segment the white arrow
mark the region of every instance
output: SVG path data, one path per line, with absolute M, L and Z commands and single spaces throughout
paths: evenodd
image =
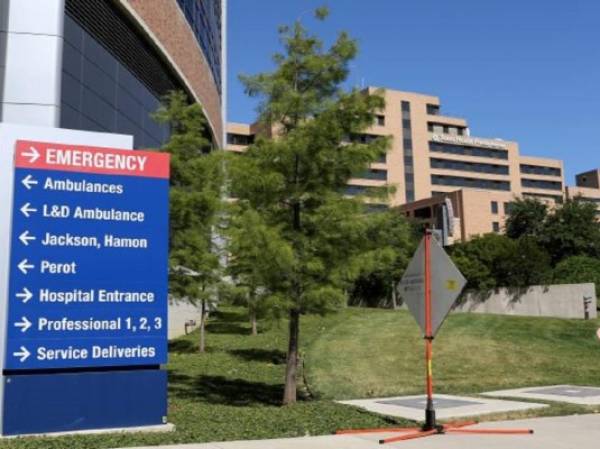
M 32 299 L 33 295 L 27 288 L 23 288 L 22 292 L 21 293 L 17 293 L 16 296 L 17 298 L 22 299 L 23 303 L 25 304 L 30 300 Z
M 36 268 L 35 267 L 35 266 L 31 264 L 29 264 L 27 259 L 23 259 L 18 265 L 19 270 L 24 274 L 28 274 L 28 270 Z
M 20 347 L 20 352 L 13 352 L 13 356 L 21 358 L 18 360 L 22 363 L 32 354 L 23 346 Z
M 29 158 L 29 163 L 33 163 L 39 159 L 40 155 L 40 154 L 36 148 L 32 146 L 30 146 L 28 154 L 24 152 L 23 151 L 22 156 Z
M 38 181 L 34 179 L 31 175 L 32 174 L 29 174 L 21 181 L 24 186 L 29 190 L 31 190 L 32 186 L 38 184 Z
M 21 207 L 20 210 L 23 214 L 25 216 L 28 218 L 30 217 L 31 213 L 33 213 L 37 212 L 37 209 L 33 208 L 32 208 L 30 203 L 27 203 Z
M 32 325 L 32 324 L 27 318 L 23 316 L 22 319 L 22 321 L 14 323 L 14 326 L 18 328 L 21 328 L 21 332 L 26 332 Z
M 27 245 L 28 247 L 30 239 L 32 241 L 36 240 L 36 237 L 29 235 L 29 231 L 27 230 L 26 229 L 19 237 L 19 239 L 26 247 Z

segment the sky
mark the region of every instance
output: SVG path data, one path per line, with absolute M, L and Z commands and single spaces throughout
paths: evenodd
M 359 42 L 359 55 L 352 63 L 347 86 L 375 86 L 440 96 L 443 115 L 467 118 L 473 136 L 519 141 L 521 154 L 564 159 L 566 182 L 574 185 L 574 174 L 600 167 L 600 0 L 228 0 L 228 120 L 249 123 L 256 119 L 256 101 L 247 97 L 238 79 L 239 74 L 254 74 L 273 69 L 271 55 L 280 49 L 277 32 L 278 26 L 300 20 L 327 43 L 331 43 L 340 31 L 345 30 Z M 326 22 L 314 21 L 312 10 L 326 4 L 332 13 Z

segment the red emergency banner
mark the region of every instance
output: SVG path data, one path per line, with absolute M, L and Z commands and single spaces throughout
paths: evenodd
M 84 145 L 76 145 L 19 140 L 16 144 L 15 167 L 20 168 L 26 168 L 98 174 L 136 176 L 156 178 L 169 178 L 170 164 L 170 154 L 164 153 L 88 146 Z

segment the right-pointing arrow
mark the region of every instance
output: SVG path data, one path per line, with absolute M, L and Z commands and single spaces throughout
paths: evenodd
M 22 156 L 29 158 L 29 162 L 32 163 L 36 162 L 40 155 L 39 151 L 34 147 L 30 145 L 29 152 L 25 153 L 26 152 L 21 153 Z
M 20 210 L 23 214 L 25 216 L 28 218 L 30 217 L 31 213 L 33 213 L 37 212 L 37 209 L 33 208 L 32 208 L 30 203 L 25 203 L 20 209 Z
M 32 264 L 29 264 L 28 260 L 27 259 L 23 259 L 18 265 L 18 267 L 21 272 L 26 275 L 28 274 L 28 270 L 34 269 L 36 267 Z
M 20 362 L 22 363 L 32 354 L 23 346 L 21 346 L 19 352 L 13 352 L 13 356 L 18 357 Z
M 19 237 L 19 239 L 26 247 L 27 245 L 28 247 L 30 239 L 32 241 L 36 240 L 36 237 L 29 235 L 29 231 L 27 230 L 26 229 Z
M 26 332 L 32 325 L 32 324 L 27 318 L 23 316 L 20 322 L 15 322 L 14 325 L 15 327 L 20 328 L 22 333 Z
M 15 296 L 20 299 L 21 299 L 24 304 L 25 304 L 31 300 L 33 296 L 33 295 L 29 289 L 25 288 L 23 288 L 22 292 L 16 294 Z

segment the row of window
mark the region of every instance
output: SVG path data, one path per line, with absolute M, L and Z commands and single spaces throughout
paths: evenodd
M 370 169 L 361 173 L 357 176 L 355 177 L 365 179 L 378 180 L 387 181 L 387 170 L 379 169 Z
M 491 213 L 495 215 L 499 214 L 499 203 L 496 201 L 492 201 L 491 204 Z M 512 203 L 511 202 L 505 202 L 503 203 L 504 209 L 504 214 L 509 216 L 512 205 Z
M 151 116 L 158 108 L 160 103 L 158 97 L 99 42 L 66 13 L 64 24 L 63 65 L 61 98 L 61 117 L 60 126 L 64 128 L 120 133 L 133 135 L 135 147 L 160 147 L 169 137 L 169 128 L 152 120 Z
M 247 135 L 231 133 L 227 133 L 227 143 L 231 145 L 247 146 L 253 144 L 255 136 L 253 135 Z
M 509 167 L 505 165 L 490 164 L 459 161 L 435 158 L 430 158 L 430 164 L 431 168 L 455 170 L 504 175 L 509 175 Z
M 530 193 L 524 192 L 523 195 L 524 197 L 537 198 L 544 200 L 553 200 L 557 203 L 563 203 L 563 199 L 562 195 L 541 194 L 537 193 Z
M 552 167 L 540 166 L 525 164 L 521 164 L 520 169 L 521 173 L 528 174 L 542 175 L 553 176 L 561 176 L 561 168 Z
M 437 175 L 431 175 L 431 183 L 434 185 L 440 185 L 483 189 L 490 190 L 497 190 L 510 191 L 510 182 L 506 181 L 490 180 L 455 176 Z
M 221 93 L 221 47 L 222 43 L 221 28 L 221 0 L 177 0 L 177 1 L 187 20 L 195 36 L 203 51 L 212 73 L 219 91 Z
M 462 127 L 444 124 L 432 122 L 428 122 L 428 131 L 432 133 L 439 134 L 459 135 L 460 136 L 466 135 L 466 128 Z
M 412 127 L 411 118 L 411 106 L 409 101 L 402 101 L 401 104 L 402 117 L 403 139 L 404 174 L 406 202 L 411 202 L 415 200 L 414 172 L 413 155 Z
M 556 181 L 552 181 L 532 179 L 522 178 L 521 181 L 522 187 L 531 188 L 550 190 L 562 190 L 563 187 L 561 182 Z
M 431 152 L 437 152 L 451 154 L 471 156 L 499 159 L 508 160 L 508 151 L 504 150 L 490 149 L 486 148 L 466 146 L 433 142 L 429 142 L 429 148 Z

